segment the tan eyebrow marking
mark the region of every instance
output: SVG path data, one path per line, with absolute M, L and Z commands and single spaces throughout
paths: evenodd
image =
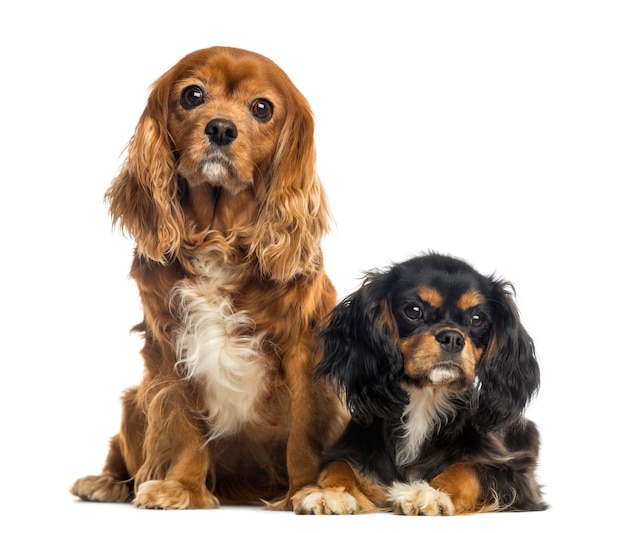
M 484 302 L 482 295 L 476 291 L 472 290 L 462 294 L 457 302 L 457 307 L 464 311 L 471 308 L 476 306 Z
M 428 304 L 433 307 L 440 307 L 442 303 L 443 299 L 442 295 L 435 289 L 431 287 L 422 287 L 417 290 L 417 295 L 420 299 Z

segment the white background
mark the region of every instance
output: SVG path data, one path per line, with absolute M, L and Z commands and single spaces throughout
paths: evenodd
M 626 18 L 622 2 L 589 1 L 301 2 L 195 0 L 127 2 L 5 2 L 0 10 L 2 73 L 0 85 L 2 280 L 1 360 L 0 527 L 5 531 L 32 531 L 35 523 L 68 531 L 258 530 L 383 529 L 432 531 L 462 530 L 525 531 L 536 528 L 583 526 L 616 532 L 622 528 L 624 468 L 622 431 L 626 355 L 623 264 L 625 219 L 623 183 L 626 172 Z M 119 429 L 121 391 L 142 378 L 138 343 L 127 330 L 142 317 L 134 285 L 127 279 L 132 244 L 112 228 L 102 196 L 123 161 L 123 152 L 142 111 L 150 83 L 188 52 L 217 44 L 247 48 L 270 57 L 284 69 L 308 99 L 316 115 L 317 166 L 330 200 L 336 223 L 324 243 L 327 270 L 342 297 L 357 287 L 364 271 L 431 249 L 463 257 L 487 274 L 493 272 L 515 283 L 524 322 L 535 340 L 542 369 L 542 388 L 527 414 L 538 423 L 543 439 L 539 475 L 551 508 L 547 512 L 431 519 L 379 515 L 355 517 L 304 517 L 249 508 L 180 512 L 140 511 L 131 506 L 79 503 L 67 492 L 76 477 L 100 472 L 111 436 Z

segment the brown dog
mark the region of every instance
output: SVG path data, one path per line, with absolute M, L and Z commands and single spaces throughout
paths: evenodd
M 321 450 L 338 435 L 343 424 L 343 413 L 331 390 L 313 383 L 312 330 L 335 304 L 336 293 L 324 270 L 320 241 L 328 227 L 328 212 L 324 192 L 315 171 L 314 121 L 306 100 L 283 71 L 267 58 L 245 50 L 216 47 L 192 52 L 156 81 L 129 147 L 127 161 L 107 193 L 112 218 L 137 242 L 131 274 L 139 287 L 145 320 L 134 328 L 144 336 L 145 375 L 140 385 L 124 394 L 121 432 L 113 438 L 102 474 L 78 479 L 71 492 L 84 500 L 122 502 L 132 500 L 139 507 L 172 509 L 217 507 L 220 502 L 251 503 L 283 497 L 274 507 L 288 509 L 293 492 L 315 479 Z

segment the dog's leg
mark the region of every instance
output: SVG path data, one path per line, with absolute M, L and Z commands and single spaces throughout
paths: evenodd
M 157 392 L 160 401 L 149 402 L 147 418 L 138 401 L 139 390 L 133 389 L 126 393 L 123 403 L 123 413 L 120 433 L 112 439 L 109 452 L 102 474 L 95 476 L 87 476 L 76 481 L 70 492 L 83 500 L 109 502 L 132 502 L 139 507 L 167 509 L 214 508 L 220 506 L 217 499 L 206 487 L 209 457 L 198 421 L 193 418 L 191 411 L 180 407 L 182 403 L 174 390 Z M 169 409 L 161 409 L 160 406 L 175 406 Z
M 319 464 L 322 452 L 338 435 L 344 423 L 339 401 L 330 389 L 326 389 L 324 384 L 316 384 L 313 376 L 314 370 L 311 355 L 311 336 L 308 326 L 299 332 L 294 331 L 295 339 L 290 343 L 292 347 L 284 361 L 285 377 L 290 393 L 290 425 L 287 446 L 287 467 L 289 479 L 289 492 L 284 498 L 270 504 L 268 508 L 280 510 L 292 510 L 292 496 L 302 487 L 315 482 L 319 471 Z
M 294 511 L 299 514 L 315 514 L 319 515 L 340 514 L 353 514 L 383 510 L 387 502 L 383 487 L 368 481 L 354 470 L 349 464 L 343 461 L 334 461 L 325 467 L 320 475 L 316 485 L 310 485 L 298 491 L 292 499 Z
M 131 486 L 128 474 L 125 467 L 119 443 L 119 434 L 111 439 L 109 453 L 102 474 L 98 475 L 86 476 L 77 480 L 70 490 L 72 494 L 86 501 L 115 502 L 120 503 L 130 501 L 131 493 Z
M 136 506 L 144 508 L 173 509 L 202 508 L 215 508 L 219 506 L 219 500 L 207 489 L 207 477 L 209 466 L 209 452 L 205 442 L 201 422 L 195 417 L 191 409 L 185 408 L 178 389 L 174 388 L 166 392 L 160 391 L 160 402 L 152 402 L 148 417 L 148 422 L 143 442 L 143 452 L 144 460 L 134 476 L 136 496 L 133 502 Z M 167 411 L 159 408 L 159 403 L 167 408 Z
M 77 480 L 70 490 L 72 494 L 86 501 L 115 502 L 126 502 L 132 500 L 132 480 L 129 472 L 136 472 L 142 461 L 142 446 L 141 437 L 145 432 L 146 421 L 137 405 L 137 388 L 132 388 L 125 393 L 122 404 L 122 421 L 120 433 L 111 439 L 109 451 L 102 473 L 95 476 L 87 476 Z
M 479 508 L 482 497 L 482 487 L 476 471 L 473 465 L 467 462 L 460 462 L 452 465 L 430 481 L 430 486 L 449 495 L 455 510 L 456 514 L 471 512 L 475 511 Z
M 123 398 L 121 432 L 112 439 L 108 456 L 102 474 L 79 479 L 70 490 L 73 494 L 86 501 L 123 502 L 132 500 L 137 507 L 171 509 L 200 508 L 214 508 L 219 506 L 218 499 L 207 489 L 207 477 L 209 465 L 209 454 L 205 441 L 202 424 L 194 414 L 195 410 L 188 401 L 184 384 L 176 375 L 171 380 L 153 381 L 148 378 L 137 388 L 129 390 Z M 147 341 L 145 351 L 158 349 Z
M 322 446 L 320 435 L 315 435 L 316 425 L 312 417 L 316 415 L 315 410 L 316 404 L 314 391 L 313 368 L 309 353 L 310 342 L 306 343 L 304 337 L 284 344 L 287 346 L 284 362 L 285 379 L 290 393 L 290 423 L 286 454 L 286 459 L 289 482 L 289 489 L 286 496 L 268 504 L 268 508 L 274 510 L 292 510 L 291 497 L 299 489 L 315 480 L 319 463 Z M 295 327 L 293 333 L 297 335 L 303 335 L 299 328 Z

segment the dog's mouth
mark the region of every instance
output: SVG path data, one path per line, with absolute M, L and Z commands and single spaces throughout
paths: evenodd
M 458 382 L 464 378 L 464 374 L 458 365 L 451 363 L 444 363 L 430 370 L 427 374 L 428 378 L 433 385 L 447 385 Z
M 213 155 L 202 162 L 201 170 L 205 177 L 210 181 L 222 181 L 232 174 L 232 165 L 229 159 L 221 155 Z
M 247 179 L 243 177 L 237 172 L 231 159 L 224 155 L 219 153 L 215 153 L 207 157 L 201 162 L 199 171 L 194 181 L 200 183 L 205 182 L 215 187 L 222 187 L 234 194 L 249 186 L 251 179 Z
M 465 372 L 456 364 L 452 362 L 444 362 L 422 372 L 416 376 L 404 376 L 405 381 L 419 387 L 430 386 L 449 386 L 458 387 L 463 386 L 466 380 Z

